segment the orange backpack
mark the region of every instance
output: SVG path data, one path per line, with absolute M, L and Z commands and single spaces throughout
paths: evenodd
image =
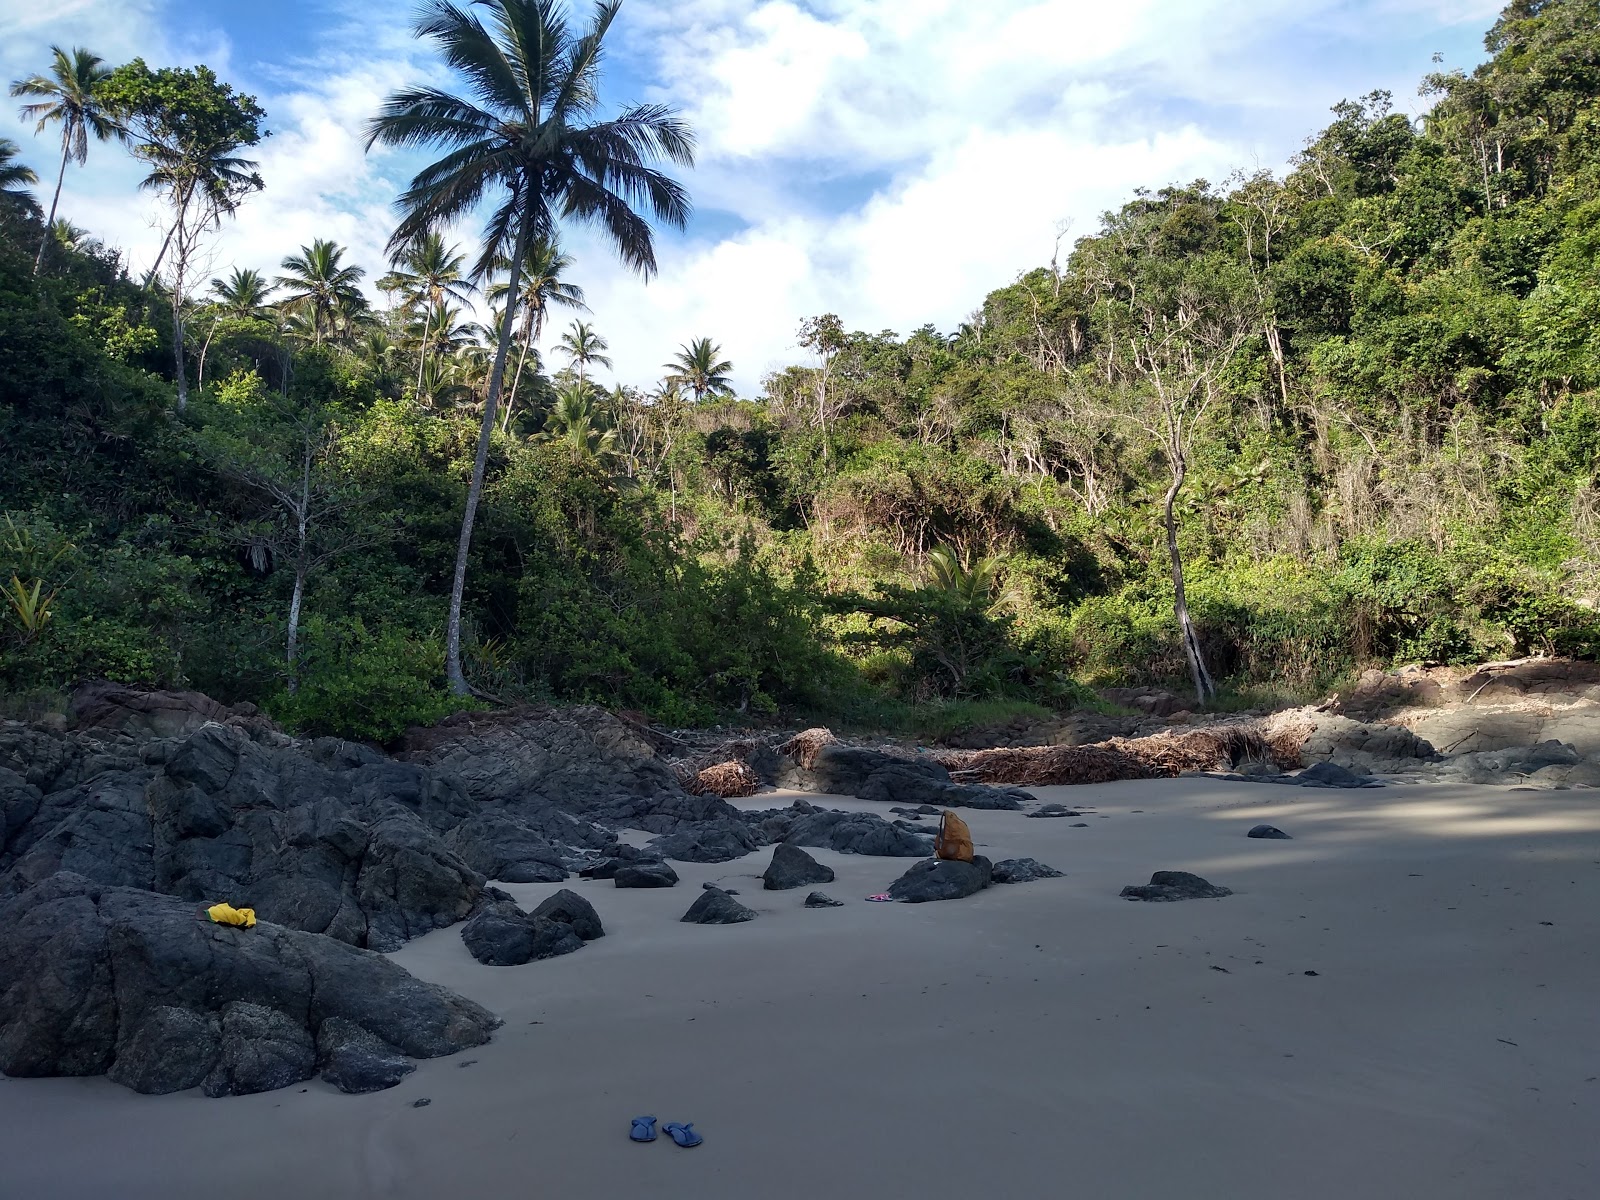
M 935 847 L 937 857 L 944 860 L 970 862 L 974 859 L 974 846 L 969 829 L 965 822 L 952 811 L 947 810 L 942 817 Z

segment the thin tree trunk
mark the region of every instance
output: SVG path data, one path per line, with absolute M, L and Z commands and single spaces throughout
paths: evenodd
M 1176 452 L 1171 459 L 1173 478 L 1165 497 L 1164 521 L 1174 589 L 1174 607 L 1186 658 L 1190 668 L 1198 703 L 1202 705 L 1215 694 L 1215 687 L 1204 661 L 1187 604 L 1183 564 L 1178 542 L 1174 508 L 1176 500 L 1186 478 L 1186 460 Z
M 181 270 L 175 281 L 172 303 L 173 314 L 174 346 L 177 394 L 177 410 L 181 415 L 186 409 L 188 394 L 186 374 L 184 338 L 184 326 L 182 316 L 182 279 Z
M 47 246 L 51 237 L 60 195 L 64 181 L 64 175 L 69 156 L 69 146 L 66 132 L 64 130 L 62 156 L 58 179 L 49 213 L 36 257 L 33 274 L 36 278 L 40 273 Z
M 303 566 L 297 566 L 288 619 L 286 658 L 287 673 L 286 690 L 293 695 L 298 689 L 297 665 L 298 649 L 298 631 L 307 573 Z
M 203 393 L 205 367 L 210 345 L 214 336 L 218 320 L 214 319 L 207 332 L 199 359 L 196 388 Z
M 453 695 L 466 695 L 471 692 L 461 667 L 461 613 L 470 543 L 484 478 L 516 312 L 517 291 L 528 242 L 528 213 L 521 214 L 496 354 L 487 391 L 481 430 L 458 543 L 447 628 L 447 680 Z
M 514 374 L 501 428 L 502 434 L 509 433 L 509 427 L 516 402 L 521 379 L 533 337 L 533 325 L 531 316 L 524 320 L 524 334 L 522 338 L 518 362 Z

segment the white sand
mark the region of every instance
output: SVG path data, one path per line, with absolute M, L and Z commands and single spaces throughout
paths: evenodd
M 1040 791 L 1041 797 L 1099 809 L 1085 830 L 1014 814 L 964 813 L 991 858 L 1030 855 L 1068 872 L 1066 879 L 992 889 L 969 900 L 919 906 L 862 904 L 910 864 L 817 853 L 840 873 L 828 890 L 847 908 L 803 911 L 803 892 L 763 893 L 757 877 L 770 852 L 722 866 L 679 865 L 684 882 L 673 891 L 617 891 L 606 883 L 581 883 L 611 932 L 578 954 L 514 969 L 479 967 L 451 929 L 406 946 L 397 960 L 492 1007 L 507 1023 L 487 1047 L 423 1065 L 395 1090 L 345 1097 L 323 1083 L 247 1098 L 141 1097 L 102 1080 L 0 1080 L 0 1196 L 8 1200 L 294 1200 L 462 1197 L 835 1198 L 1084 1196 L 1104 1200 L 1171 1194 L 1219 1200 L 1422 1197 L 1589 1200 L 1600 1184 L 1600 795 L 1416 786 L 1344 793 L 1178 780 Z M 1117 898 L 1119 888 L 1161 868 L 1193 870 L 1238 893 L 1221 901 L 1137 905 Z M 763 916 L 740 927 L 697 927 L 677 923 L 705 880 L 722 880 Z M 707 1141 L 695 1151 L 627 1142 L 628 1118 L 642 1113 L 695 1122 Z M 1260 819 L 1286 826 L 1295 842 L 1246 841 L 1243 831 Z M 528 903 L 554 888 L 509 887 Z

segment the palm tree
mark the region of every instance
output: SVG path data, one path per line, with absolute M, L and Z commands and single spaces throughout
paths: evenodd
M 11 83 L 10 94 L 15 97 L 44 97 L 38 102 L 21 107 L 22 119 L 36 121 L 35 134 L 42 133 L 50 123 L 61 124 L 61 166 L 34 267 L 34 275 L 39 273 L 50 237 L 49 228 L 54 222 L 68 160 L 75 160 L 80 166 L 86 163 L 89 134 L 101 141 L 125 136 L 122 129 L 95 94 L 102 80 L 112 72 L 101 58 L 78 46 L 69 52 L 52 45 L 52 63 L 47 74 L 37 74 Z
M 577 368 L 579 385 L 587 383 L 587 368 L 591 363 L 609 368 L 614 364 L 604 352 L 609 349 L 609 343 L 594 331 L 593 327 L 587 323 L 575 320 L 569 330 L 562 335 L 559 348 L 569 359 L 572 366 Z
M 941 593 L 957 606 L 967 610 L 987 611 L 996 601 L 1000 586 L 1000 564 L 998 558 L 991 556 L 981 558 L 969 564 L 963 562 L 951 548 L 941 545 L 930 551 L 928 558 L 928 585 L 931 590 Z
M 222 315 L 238 319 L 256 319 L 263 316 L 270 302 L 269 296 L 275 287 L 257 270 L 236 268 L 228 278 L 213 279 L 210 286 L 213 304 Z
M 329 240 L 315 239 L 311 247 L 302 246 L 299 254 L 286 257 L 281 265 L 285 273 L 277 278 L 276 284 L 290 292 L 281 302 L 286 310 L 299 312 L 307 318 L 313 343 L 320 346 L 325 336 L 353 324 L 353 316 L 367 305 L 357 286 L 366 273 L 362 268 L 342 263 L 345 248 Z
M 721 347 L 712 343 L 711 338 L 699 338 L 682 347 L 672 362 L 665 364 L 669 381 L 688 387 L 694 394 L 697 402 L 704 400 L 707 395 L 732 395 L 732 390 L 730 375 L 733 368 L 731 362 L 721 360 Z
M 588 312 L 582 288 L 564 281 L 561 276 L 572 264 L 572 258 L 561 251 L 558 243 L 541 239 L 529 247 L 524 263 L 518 290 L 521 297 L 522 323 L 517 364 L 504 408 L 502 432 L 509 430 L 517 401 L 522 377 L 530 353 L 534 354 L 537 369 L 537 353 L 532 351 L 533 343 L 540 339 L 549 305 L 556 304 Z M 491 286 L 486 295 L 492 306 L 502 304 L 509 290 L 510 261 L 502 257 L 496 261 L 494 269 L 497 274 L 506 274 L 508 278 Z
M 68 250 L 83 251 L 91 241 L 89 230 L 76 226 L 64 218 L 57 217 L 49 226 L 50 239 L 57 245 Z
M 27 186 L 39 182 L 36 173 L 29 167 L 15 160 L 21 148 L 10 139 L 0 138 L 0 200 L 4 200 L 8 205 L 15 205 L 31 213 L 37 213 L 39 208 L 32 195 L 23 189 Z
M 384 292 L 399 292 L 408 306 L 436 310 L 445 306 L 450 299 L 465 304 L 476 289 L 467 281 L 464 272 L 464 257 L 454 245 L 447 246 L 441 234 L 429 231 L 405 248 L 391 261 L 395 269 L 377 282 Z M 428 342 L 425 336 L 418 352 L 417 394 L 421 397 L 423 365 L 427 358 Z
M 594 390 L 588 384 L 576 383 L 556 389 L 551 410 L 545 421 L 545 431 L 540 440 L 565 445 L 579 458 L 607 466 L 618 456 L 617 433 L 599 408 Z
M 475 273 L 483 279 L 509 247 L 510 276 L 458 544 L 447 629 L 447 676 L 454 693 L 469 692 L 460 663 L 461 611 L 469 549 L 518 305 L 518 291 L 529 246 L 556 237 L 558 215 L 594 223 L 604 229 L 624 262 L 648 278 L 656 270 L 653 233 L 639 206 L 676 228 L 685 225 L 690 207 L 683 188 L 652 164 L 664 158 L 688 167 L 693 161 L 693 135 L 669 107 L 654 105 L 630 107 L 610 121 L 597 121 L 602 44 L 622 0 L 602 0 L 587 31 L 573 31 L 560 0 L 479 0 L 469 12 L 446 0 L 430 0 L 415 24 L 416 34 L 437 41 L 449 66 L 468 83 L 466 97 L 423 86 L 391 94 L 369 128 L 369 141 L 407 149 L 438 148 L 444 155 L 419 173 L 397 203 L 403 216 L 392 243 L 397 246 L 474 210 L 489 196 L 494 199 Z

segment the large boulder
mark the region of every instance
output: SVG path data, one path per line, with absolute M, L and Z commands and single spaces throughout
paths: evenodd
M 721 889 L 707 887 L 680 920 L 684 923 L 692 923 L 706 925 L 721 925 L 741 923 L 756 919 L 758 914 L 738 901 L 728 892 Z
M 991 881 L 998 884 L 1016 884 L 1063 877 L 1063 873 L 1032 858 L 1005 859 L 994 864 Z
M 15 1076 L 90 1075 L 108 1072 L 131 1085 L 159 1091 L 193 1079 L 210 1052 L 203 1032 L 192 1057 L 166 1071 L 154 1065 L 187 1032 L 216 1029 L 218 1055 L 206 1074 L 209 1090 L 237 1093 L 301 1072 L 316 1030 L 331 1017 L 353 1022 L 410 1057 L 436 1057 L 485 1043 L 499 1022 L 481 1006 L 417 979 L 385 957 L 321 936 L 261 922 L 251 929 L 214 925 L 184 901 L 61 873 L 0 904 L 0 1072 Z M 270 1054 L 251 1051 L 248 1044 L 264 1038 L 273 1045 Z
M 911 858 L 925 857 L 933 852 L 932 830 L 925 836 L 899 827 L 874 814 L 821 810 L 807 804 L 802 809 L 798 803 L 794 808 L 752 815 L 766 840 L 857 855 Z
M 761 842 L 744 819 L 736 816 L 701 825 L 686 826 L 673 833 L 652 839 L 649 849 L 665 858 L 697 863 L 722 863 L 742 857 L 758 848 Z
M 891 899 L 909 903 L 922 903 L 964 898 L 975 894 L 988 886 L 992 877 L 992 864 L 982 856 L 976 856 L 972 862 L 931 859 L 916 864 L 888 888 Z
M 582 940 L 591 941 L 604 936 L 604 929 L 600 917 L 590 902 L 570 889 L 562 889 L 542 901 L 531 913 L 532 918 L 554 921 L 565 924 Z
M 673 868 L 665 862 L 646 862 L 631 863 L 617 868 L 612 877 L 615 887 L 627 889 L 648 889 L 673 887 L 679 882 L 679 877 Z
M 224 705 L 198 692 L 149 690 L 99 680 L 79 687 L 70 698 L 69 715 L 75 729 L 122 732 L 138 738 L 164 739 L 188 736 L 209 724 L 226 725 L 251 735 L 278 742 L 282 736 L 276 725 L 252 704 Z
M 490 880 L 513 883 L 545 883 L 566 881 L 569 874 L 566 864 L 567 854 L 526 822 L 503 812 L 491 812 L 470 817 L 445 835 L 445 841 L 473 871 Z
M 775 847 L 772 859 L 763 877 L 764 889 L 774 891 L 795 889 L 821 883 L 834 882 L 835 874 L 831 868 L 818 862 L 797 845 L 785 842 Z
M 929 760 L 900 758 L 875 750 L 833 742 L 816 747 L 809 755 L 809 768 L 796 764 L 780 780 L 787 785 L 830 794 L 851 795 L 868 800 L 910 806 L 926 804 L 944 808 L 962 807 L 1001 810 L 1018 810 L 1030 796 L 1018 789 L 954 783 L 945 767 Z
M 493 966 L 517 966 L 570 953 L 582 948 L 583 941 L 570 924 L 528 914 L 513 902 L 498 900 L 483 905 L 461 928 L 461 938 L 477 962 Z

